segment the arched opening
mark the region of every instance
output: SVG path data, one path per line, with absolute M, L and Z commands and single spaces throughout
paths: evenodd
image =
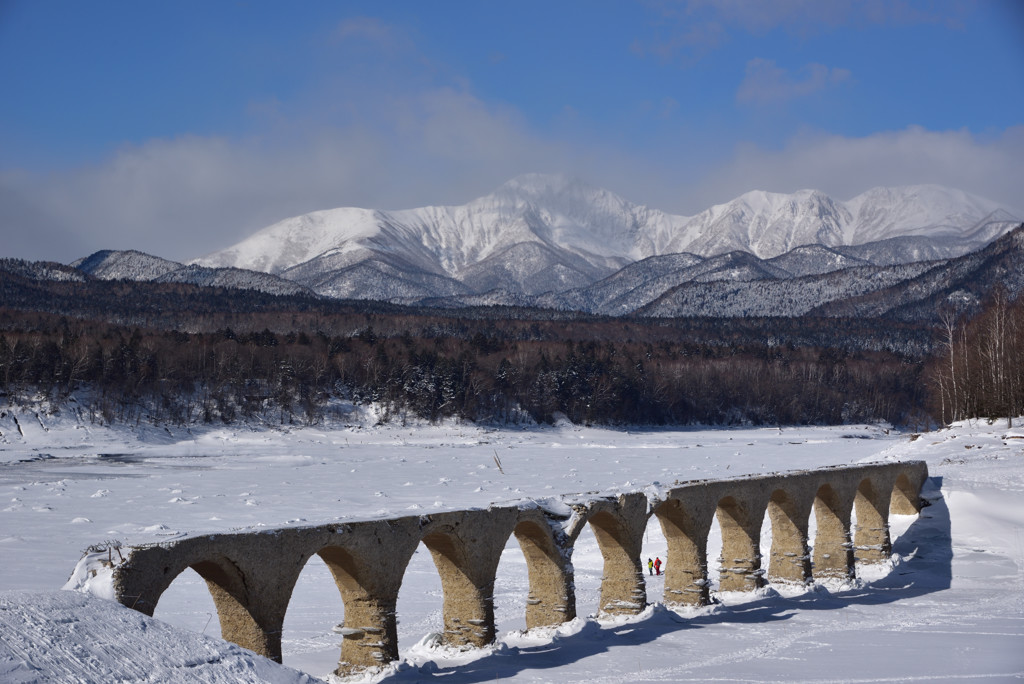
M 748 591 L 763 586 L 764 582 L 761 566 L 760 539 L 763 517 L 751 515 L 747 505 L 728 495 L 718 502 L 716 515 L 721 531 L 721 547 L 719 585 L 719 591 Z
M 335 628 L 341 629 L 344 621 L 344 604 L 341 593 L 333 588 L 337 583 L 330 569 L 321 556 L 314 554 L 305 564 L 293 588 L 284 619 L 282 633 L 282 660 L 284 664 L 302 671 L 318 674 L 332 673 L 339 664 L 339 635 Z
M 810 561 L 807 540 L 807 509 L 799 506 L 792 496 L 782 489 L 777 489 L 771 494 L 762 525 L 761 540 L 762 554 L 764 549 L 768 549 L 768 575 L 773 582 L 779 582 L 803 585 L 810 577 Z
M 720 592 L 720 581 L 722 572 L 723 548 L 722 531 L 721 526 L 717 521 L 717 516 L 713 516 L 713 521 L 708 530 L 706 543 L 707 575 L 707 586 L 710 592 Z
M 856 561 L 862 563 L 879 563 L 888 559 L 891 553 L 891 542 L 888 528 L 889 500 L 892 492 L 883 492 L 874 484 L 870 478 L 866 478 L 859 484 L 854 501 L 854 513 L 856 520 L 854 538 L 854 552 Z
M 844 505 L 836 491 L 829 484 L 823 484 L 816 493 L 809 528 L 813 528 L 813 533 L 809 533 L 809 538 L 814 540 L 811 546 L 812 575 L 816 579 L 836 578 L 845 580 L 853 576 L 853 556 L 850 535 L 850 520 L 847 514 L 848 508 Z
M 495 629 L 502 632 L 526 629 L 530 597 L 532 596 L 529 563 L 520 544 L 514 536 L 510 536 L 502 552 L 495 574 L 493 594 L 493 602 Z
M 153 614 L 163 618 L 165 614 L 199 613 L 203 617 L 187 619 L 190 624 L 196 624 L 200 619 L 204 624 L 197 631 L 209 634 L 216 634 L 210 629 L 216 619 L 219 624 L 220 637 L 279 662 L 281 657 L 278 625 L 260 623 L 250 610 L 246 582 L 240 570 L 227 557 L 220 556 L 196 562 L 174 574 L 168 568 L 164 571 L 170 574 L 168 583 L 156 601 Z M 209 605 L 200 595 L 193 575 L 197 575 L 204 581 L 214 607 L 213 612 L 200 608 Z M 185 580 L 178 589 L 171 589 L 180 577 Z M 168 598 L 169 607 L 163 607 L 165 594 Z M 274 620 L 264 615 L 265 620 Z
M 187 568 L 178 575 L 161 595 L 154 612 L 154 617 L 176 627 L 218 638 L 221 637 L 220 623 L 215 605 L 205 580 L 191 568 Z
M 663 526 L 656 520 L 654 515 L 648 519 L 644 532 L 641 547 L 641 569 L 645 576 L 647 589 L 647 601 L 664 601 L 666 589 L 666 578 L 669 567 L 669 547 Z M 653 561 L 661 561 L 660 565 L 652 574 L 648 565 L 649 559 Z
M 594 532 L 589 524 L 584 524 L 574 542 L 571 559 L 573 570 L 577 616 L 594 617 L 599 613 L 602 579 L 604 572 L 604 560 Z
M 463 540 L 450 529 L 427 533 L 422 539 L 423 544 L 429 549 L 441 580 L 443 592 L 444 643 L 451 646 L 467 646 L 481 647 L 493 642 L 495 637 L 495 624 L 493 599 L 494 579 L 501 552 L 508 541 L 507 537 L 490 540 L 501 544 L 491 551 L 482 545 L 475 544 L 469 549 Z
M 417 547 L 405 569 L 396 605 L 398 645 L 401 652 L 426 639 L 439 640 L 444 630 L 443 611 L 444 593 L 440 576 L 429 549 L 421 542 Z
M 515 629 L 520 620 L 528 628 L 557 624 L 574 618 L 576 614 L 572 577 L 567 573 L 567 563 L 555 543 L 550 529 L 545 522 L 524 520 L 515 527 L 513 536 L 521 553 L 517 553 L 511 537 L 502 555 L 502 562 L 499 567 L 511 565 L 515 568 L 510 582 L 503 577 L 495 583 L 495 618 L 500 629 Z M 518 615 L 507 613 L 518 608 Z M 509 590 L 517 592 L 509 597 Z M 525 600 L 525 611 L 521 608 Z

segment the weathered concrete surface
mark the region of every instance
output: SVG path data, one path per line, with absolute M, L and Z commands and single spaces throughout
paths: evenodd
M 162 593 L 183 570 L 193 567 L 206 581 L 218 611 L 223 638 L 280 661 L 282 624 L 295 582 L 307 561 L 317 553 L 329 567 L 344 603 L 343 641 L 337 673 L 344 674 L 398 659 L 396 603 L 407 564 L 421 542 L 431 551 L 443 588 L 444 640 L 454 646 L 483 646 L 495 639 L 493 599 L 496 569 L 508 539 L 514 534 L 527 562 L 530 587 L 524 602 L 528 629 L 573 619 L 576 613 L 571 557 L 574 543 L 585 525 L 591 525 L 605 561 L 599 611 L 610 614 L 638 614 L 648 601 L 640 555 L 643 536 L 652 515 L 658 517 L 668 543 L 664 603 L 698 605 L 708 602 L 707 538 L 716 519 L 722 530 L 722 568 L 719 583 L 721 591 L 747 591 L 766 582 L 760 550 L 760 532 L 766 513 L 773 531 L 766 575 L 775 582 L 801 583 L 813 578 L 851 577 L 856 563 L 883 562 L 891 552 L 888 515 L 917 513 L 927 469 L 923 461 L 849 466 L 725 480 L 681 483 L 655 501 L 640 493 L 598 498 L 574 505 L 572 517 L 559 517 L 530 504 L 381 520 L 189 537 L 155 545 L 133 547 L 126 561 L 114 567 L 114 590 L 119 602 L 151 615 Z M 809 558 L 808 526 L 812 510 L 816 524 L 813 558 Z
M 638 614 L 646 605 L 646 585 L 640 558 L 643 536 L 648 518 L 648 504 L 645 494 L 624 494 L 615 499 L 603 499 L 591 502 L 587 509 L 586 518 L 591 526 L 603 557 L 604 567 L 598 611 L 609 614 Z

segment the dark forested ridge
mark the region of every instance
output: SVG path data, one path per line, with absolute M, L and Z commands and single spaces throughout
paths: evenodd
M 279 423 L 315 423 L 327 418 L 337 400 L 379 404 L 389 418 L 413 415 L 432 420 L 448 417 L 497 422 L 548 421 L 563 413 L 573 422 L 607 424 L 782 424 L 875 421 L 917 423 L 944 414 L 934 356 L 946 350 L 942 327 L 869 318 L 811 318 L 659 319 L 619 318 L 507 307 L 440 310 L 170 283 L 33 278 L 25 269 L 0 269 L 0 393 L 12 404 L 44 396 L 53 407 L 74 408 L 97 422 L 142 421 L 180 423 L 257 420 Z M 969 335 L 967 318 L 958 319 L 958 334 Z

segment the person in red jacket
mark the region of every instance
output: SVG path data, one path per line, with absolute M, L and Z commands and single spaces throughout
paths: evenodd
M 660 576 L 661 572 L 660 571 L 662 566 L 662 562 L 659 557 L 656 557 L 654 564 L 655 574 Z

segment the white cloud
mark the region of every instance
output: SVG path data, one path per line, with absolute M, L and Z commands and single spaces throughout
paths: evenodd
M 465 92 L 442 88 L 389 106 L 390 117 L 345 128 L 318 128 L 273 145 L 259 138 L 238 141 L 190 136 L 123 148 L 103 163 L 62 174 L 35 175 L 11 172 L 0 174 L 0 223 L 6 256 L 69 261 L 100 249 L 136 249 L 182 261 L 229 245 L 277 220 L 319 209 L 348 205 L 392 209 L 434 204 L 459 204 L 487 193 L 516 174 L 532 171 L 573 173 L 630 199 L 672 212 L 691 214 L 755 188 L 783 192 L 815 187 L 838 199 L 848 199 L 873 186 L 935 183 L 960 188 L 1023 211 L 1024 125 L 986 139 L 965 131 L 929 131 L 916 127 L 857 138 L 805 132 L 777 151 L 741 144 L 727 161 L 695 160 L 666 149 L 660 159 L 642 158 L 582 141 L 576 149 L 529 134 L 513 111 L 489 107 Z
M 738 146 L 732 158 L 710 173 L 698 187 L 687 194 L 687 205 L 698 206 L 724 201 L 751 189 L 785 192 L 806 188 L 819 189 L 838 199 L 848 199 L 872 187 L 933 183 L 961 189 L 994 200 L 1019 211 L 1024 210 L 1024 126 L 1013 127 L 993 137 L 978 136 L 966 130 L 931 131 L 915 126 L 903 130 L 879 133 L 857 138 L 817 133 L 805 133 L 794 138 L 781 150 L 770 150 L 748 145 Z
M 513 111 L 486 105 L 469 93 L 441 87 L 402 98 L 390 97 L 363 104 L 340 126 L 324 121 L 274 119 L 274 130 L 247 139 L 189 136 L 124 147 L 102 162 L 68 172 L 41 174 L 7 171 L 0 174 L 0 228 L 5 236 L 5 255 L 68 261 L 99 249 L 137 249 L 181 261 L 227 246 L 274 221 L 315 210 L 343 206 L 402 208 L 426 204 L 461 203 L 488 192 L 512 176 L 537 169 L 554 170 L 574 167 L 565 148 L 529 135 Z
M 795 75 L 777 66 L 774 61 L 760 58 L 755 58 L 747 63 L 745 76 L 736 93 L 736 99 L 739 103 L 761 105 L 785 102 L 797 98 L 807 96 L 846 81 L 851 75 L 847 69 L 831 68 L 815 63 L 805 65 Z

